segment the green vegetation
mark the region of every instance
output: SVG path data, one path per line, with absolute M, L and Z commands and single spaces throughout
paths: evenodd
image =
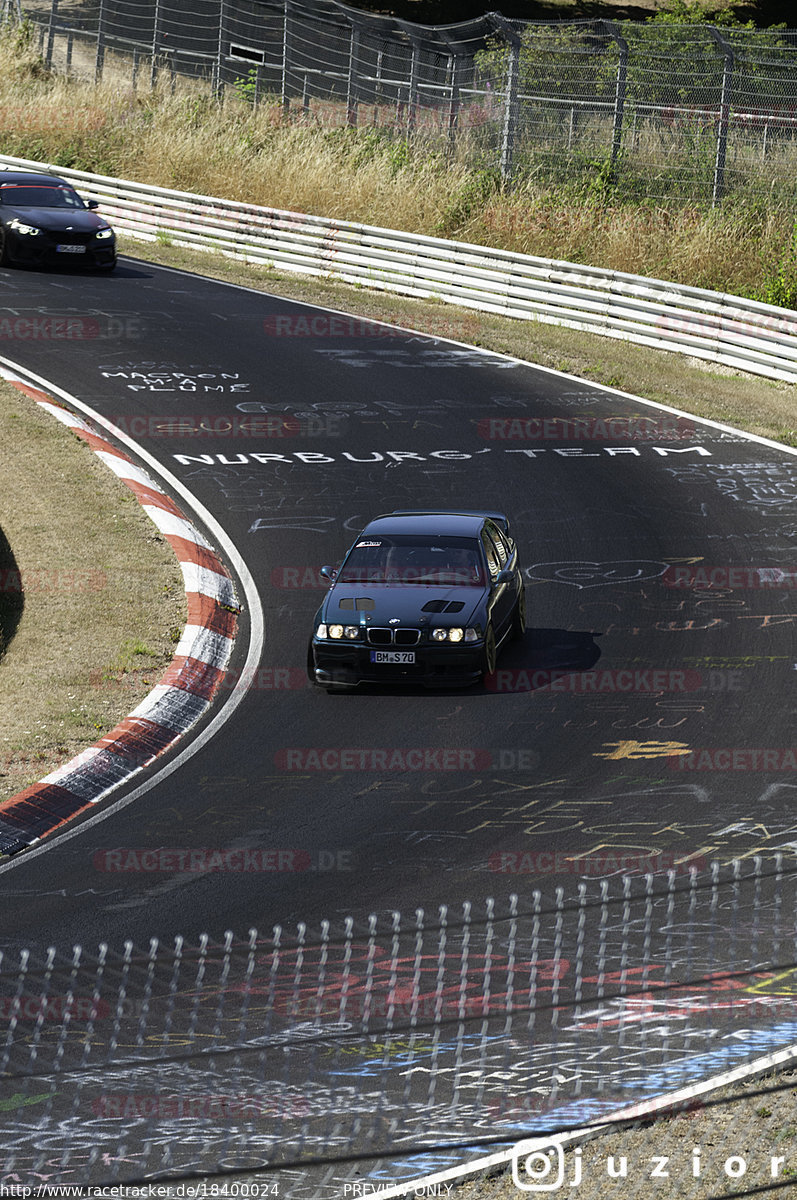
M 794 224 L 797 171 L 787 170 L 791 141 L 775 148 L 767 166 L 770 189 L 766 196 L 736 192 L 715 210 L 688 197 L 697 173 L 708 181 L 713 170 L 714 143 L 697 124 L 679 129 L 680 153 L 690 159 L 692 175 L 681 173 L 683 198 L 666 202 L 649 199 L 651 170 L 623 149 L 620 187 L 616 165 L 592 137 L 584 120 L 566 167 L 541 136 L 534 152 L 520 148 L 518 176 L 511 187 L 503 183 L 494 163 L 470 154 L 479 139 L 495 141 L 495 126 L 472 126 L 454 155 L 421 130 L 412 138 L 397 137 L 392 129 L 377 125 L 331 128 L 285 115 L 275 97 L 265 97 L 256 109 L 248 100 L 248 76 L 219 103 L 204 84 L 186 81 L 133 91 L 127 74 L 96 88 L 92 82 L 53 76 L 44 69 L 26 27 L 6 31 L 0 43 L 0 150 L 11 155 L 280 208 L 364 222 L 656 277 L 791 305 L 797 295 Z M 563 34 L 552 33 L 549 51 L 537 50 L 537 66 L 556 79 L 556 59 Z M 636 132 L 638 154 L 655 135 L 639 121 Z M 660 174 L 675 178 L 674 152 L 664 159 Z M 607 97 L 613 86 L 609 70 L 604 81 Z

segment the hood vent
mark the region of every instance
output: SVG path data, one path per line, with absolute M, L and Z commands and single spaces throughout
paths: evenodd
M 344 597 L 339 602 L 339 609 L 346 611 L 369 611 L 373 610 L 375 606 L 375 602 L 372 598 L 364 597 Z
M 421 611 L 431 613 L 447 613 L 452 614 L 460 612 L 465 607 L 464 602 L 458 601 L 447 601 L 438 599 L 430 601 L 424 605 Z

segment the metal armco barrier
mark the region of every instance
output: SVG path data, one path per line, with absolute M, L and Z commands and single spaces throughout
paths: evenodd
M 619 272 L 360 224 L 289 212 L 87 173 L 50 164 L 0 155 L 0 167 L 52 171 L 99 199 L 104 213 L 120 231 L 147 241 L 167 236 L 174 245 L 198 248 L 299 273 L 324 276 L 413 296 L 438 298 L 447 302 L 514 318 L 535 320 L 618 338 L 661 349 L 673 350 L 778 380 L 797 382 L 797 312 L 735 296 Z

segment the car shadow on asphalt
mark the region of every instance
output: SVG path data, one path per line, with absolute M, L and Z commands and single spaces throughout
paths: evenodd
M 90 268 L 71 263 L 42 264 L 32 263 L 17 263 L 6 269 L 34 274 L 58 277 L 67 277 L 91 279 L 152 278 L 154 270 L 140 269 L 127 260 L 120 257 L 113 270 Z

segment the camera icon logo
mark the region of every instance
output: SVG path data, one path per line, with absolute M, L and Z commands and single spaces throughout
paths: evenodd
M 512 1177 L 515 1188 L 527 1192 L 549 1192 L 559 1189 L 564 1184 L 565 1164 L 564 1152 L 561 1144 L 546 1142 L 538 1140 L 520 1142 L 514 1147 L 512 1155 Z

